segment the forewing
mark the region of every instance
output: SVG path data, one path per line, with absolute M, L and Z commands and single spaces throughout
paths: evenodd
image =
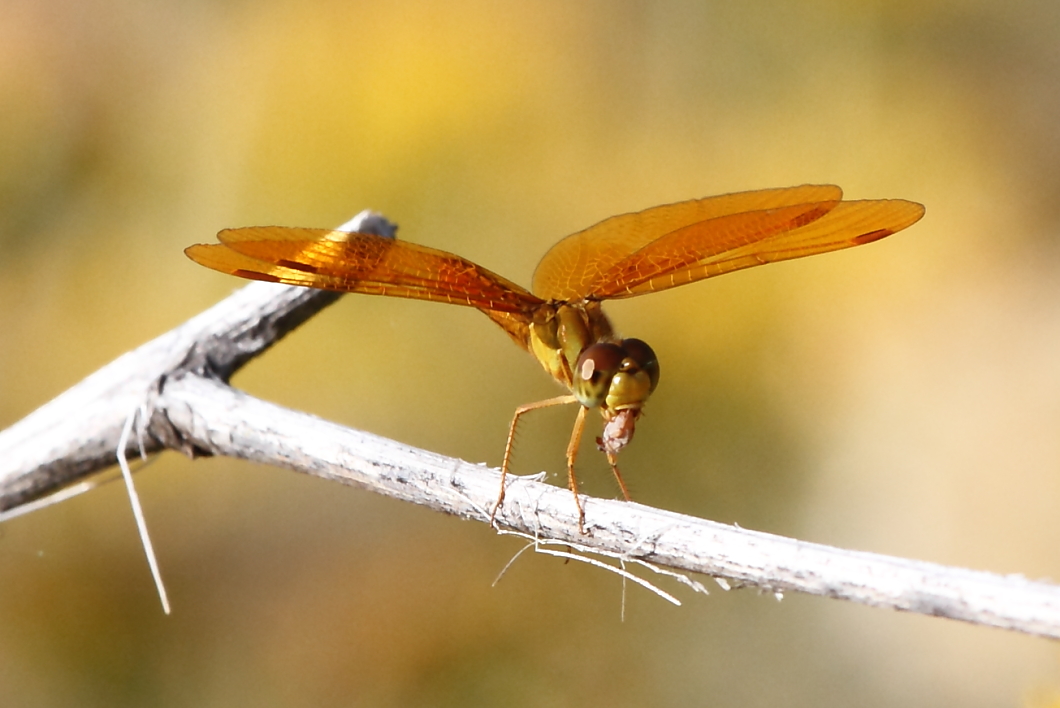
M 924 215 L 923 205 L 903 200 L 866 200 L 802 205 L 722 217 L 686 227 L 659 238 L 615 265 L 599 279 L 598 287 L 586 295 L 596 298 L 622 298 L 666 289 L 737 270 L 767 263 L 803 257 L 873 242 L 912 225 Z
M 795 187 L 744 192 L 710 197 L 654 207 L 638 212 L 614 216 L 563 239 L 548 251 L 538 265 L 534 275 L 532 291 L 543 299 L 576 300 L 600 291 L 615 267 L 653 242 L 671 233 L 695 224 L 731 215 L 815 203 L 838 202 L 842 196 L 841 188 L 833 185 L 804 185 Z
M 443 251 L 370 234 L 351 233 L 321 229 L 278 227 L 251 227 L 225 230 L 217 234 L 221 244 L 197 244 L 184 251 L 194 261 L 212 269 L 246 278 L 336 291 L 402 297 L 472 306 L 487 311 L 511 313 L 518 318 L 527 317 L 542 301 L 521 287 L 463 258 Z

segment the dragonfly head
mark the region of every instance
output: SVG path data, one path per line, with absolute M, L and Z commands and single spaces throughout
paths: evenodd
M 615 343 L 610 342 L 594 344 L 588 347 L 580 354 L 574 370 L 573 392 L 582 405 L 589 408 L 600 407 L 609 426 L 621 417 L 622 424 L 614 423 L 615 433 L 619 427 L 628 432 L 616 438 L 626 438 L 616 449 L 608 451 L 613 453 L 625 445 L 632 436 L 633 427 L 642 407 L 657 385 L 659 378 L 659 366 L 655 353 L 646 343 L 638 339 L 625 339 Z M 608 431 L 605 427 L 605 440 Z

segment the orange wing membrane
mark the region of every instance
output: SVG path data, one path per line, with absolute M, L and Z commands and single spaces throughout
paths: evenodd
M 798 187 L 764 190 L 715 196 L 654 207 L 638 212 L 613 216 L 561 240 L 548 251 L 539 263 L 533 279 L 533 291 L 543 297 L 565 299 L 584 297 L 611 267 L 660 238 L 690 225 L 730 215 L 817 202 L 838 201 L 842 198 L 842 189 L 831 185 L 806 185 Z
M 560 241 L 540 261 L 533 277 L 533 293 L 455 254 L 374 235 L 311 228 L 257 227 L 223 230 L 218 235 L 220 244 L 190 246 L 185 252 L 193 260 L 209 268 L 246 278 L 338 291 L 420 299 L 476 307 L 504 329 L 514 341 L 534 355 L 546 371 L 570 392 L 566 395 L 518 407 L 512 419 L 503 457 L 500 493 L 489 517 L 492 524 L 503 503 L 517 423 L 528 411 L 559 404 L 579 403 L 579 411 L 567 450 L 568 485 L 574 495 L 582 532 L 585 518 L 574 470 L 587 410 L 600 409 L 605 425 L 596 445 L 605 453 L 623 496 L 630 498 L 617 466 L 617 455 L 631 440 L 643 406 L 658 384 L 660 368 L 655 354 L 643 340 L 618 338 L 600 305 L 601 300 L 624 298 L 663 290 L 745 268 L 871 243 L 912 225 L 924 215 L 923 205 L 903 200 L 843 201 L 841 188 L 831 185 L 805 185 L 723 195 L 665 205 L 612 217 Z
M 872 242 L 911 225 L 923 215 L 923 206 L 899 200 L 873 201 L 829 202 L 734 215 L 690 226 L 662 237 L 613 267 L 588 297 L 604 299 L 626 297 L 665 289 L 745 268 L 827 252 Z M 731 234 L 725 239 L 717 238 L 719 232 Z
M 668 288 L 755 265 L 837 250 L 885 236 L 913 224 L 925 213 L 922 205 L 902 200 L 841 202 L 841 188 L 831 185 L 806 185 L 798 187 L 738 193 L 676 203 L 612 217 L 560 241 L 542 258 L 533 277 L 533 292 L 545 299 L 620 298 Z
M 218 235 L 221 245 L 195 245 L 184 251 L 191 259 L 209 268 L 246 278 L 336 291 L 393 296 L 465 305 L 498 312 L 527 313 L 542 302 L 523 288 L 461 257 L 442 251 L 380 236 L 321 229 L 282 227 L 250 227 L 222 230 Z

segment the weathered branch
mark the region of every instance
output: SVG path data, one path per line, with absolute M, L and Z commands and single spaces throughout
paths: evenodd
M 125 355 L 0 434 L 0 509 L 12 509 L 115 463 L 120 436 L 129 416 L 142 409 L 150 412 L 144 438 L 148 450 L 175 449 L 188 453 L 227 455 L 275 465 L 361 487 L 470 519 L 485 521 L 498 492 L 499 472 L 343 427 L 249 397 L 223 383 L 233 371 L 335 298 L 327 293 L 283 286 L 253 283 L 181 327 Z M 624 502 L 585 498 L 587 536 L 578 533 L 577 511 L 567 490 L 516 477 L 511 482 L 497 523 L 535 537 L 571 542 L 586 548 L 778 592 L 795 591 L 1060 638 L 1060 586 L 898 558 L 839 549 L 751 531 Z M 352 228 L 385 228 L 386 221 L 360 221 Z M 136 453 L 135 435 L 127 453 Z
M 318 311 L 337 300 L 337 293 L 253 283 L 177 328 L 124 355 L 0 433 L 0 512 L 53 492 L 95 472 L 116 464 L 119 440 L 127 418 L 149 399 L 167 377 L 191 370 L 227 379 L 244 364 L 256 357 Z M 364 211 L 341 228 L 393 236 L 396 227 L 379 215 Z M 144 441 L 147 452 L 163 450 L 163 442 L 151 434 Z M 133 455 L 138 450 L 134 439 L 126 453 Z
M 722 578 L 776 592 L 795 591 L 854 601 L 866 605 L 921 613 L 1060 638 L 1060 586 L 904 559 L 835 548 L 729 526 L 622 501 L 585 498 L 587 536 L 579 534 L 577 512 L 568 490 L 518 477 L 510 485 L 497 521 L 502 525 L 536 537 L 560 540 L 673 568 Z M 202 450 L 275 465 L 364 488 L 469 519 L 485 521 L 498 492 L 499 471 L 411 447 L 264 402 L 216 382 L 189 375 L 166 384 L 155 407 L 167 413 L 169 424 Z

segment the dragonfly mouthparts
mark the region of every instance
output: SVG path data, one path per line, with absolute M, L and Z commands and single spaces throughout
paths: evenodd
M 605 423 L 602 435 L 597 440 L 598 449 L 610 455 L 617 455 L 632 439 L 634 434 L 636 421 L 640 414 L 640 408 L 626 408 L 618 411 Z

